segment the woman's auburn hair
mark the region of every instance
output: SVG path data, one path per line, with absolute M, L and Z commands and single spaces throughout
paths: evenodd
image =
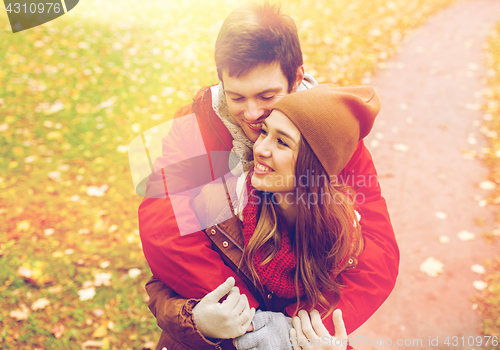
M 339 280 L 339 274 L 345 269 L 350 257 L 359 255 L 362 249 L 362 239 L 360 227 L 355 211 L 352 191 L 349 187 L 344 185 L 339 186 L 330 184 L 330 178 L 305 139 L 301 137 L 295 168 L 295 176 L 300 179 L 299 175 L 308 176 L 315 174 L 314 181 L 309 181 L 308 186 L 302 186 L 297 182 L 297 196 L 304 194 L 303 198 L 312 198 L 308 195 L 317 198 L 327 198 L 331 200 L 311 205 L 306 199 L 305 203 L 298 201 L 298 208 L 295 226 L 295 232 L 291 237 L 297 260 L 297 266 L 295 274 L 295 288 L 297 292 L 297 313 L 305 299 L 305 309 L 310 311 L 319 306 L 323 311 L 321 316 L 325 317 L 332 312 L 335 306 L 333 302 L 325 297 L 325 292 L 339 296 L 343 287 Z M 253 264 L 254 255 L 262 246 L 265 250 L 264 258 L 260 265 L 264 265 L 275 257 L 279 250 L 281 237 L 277 217 L 277 210 L 274 206 L 272 200 L 262 201 L 259 218 L 255 231 L 246 248 L 243 259 L 249 268 L 255 283 L 259 280 Z M 299 280 L 303 283 L 305 291 L 304 299 L 299 294 Z
M 264 4 L 251 4 L 237 8 L 227 16 L 222 25 L 215 43 L 215 52 L 214 56 L 219 80 L 223 82 L 222 75 L 225 70 L 229 76 L 240 78 L 245 76 L 252 70 L 258 66 L 279 63 L 281 70 L 288 82 L 288 92 L 291 92 L 297 76 L 297 69 L 304 64 L 296 25 L 290 17 L 282 13 L 279 5 Z

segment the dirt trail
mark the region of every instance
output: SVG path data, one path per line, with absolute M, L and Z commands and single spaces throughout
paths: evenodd
M 500 18 L 500 1 L 488 0 L 460 1 L 431 18 L 428 23 L 416 31 L 402 47 L 400 53 L 375 74 L 371 82 L 379 92 L 383 107 L 375 126 L 366 143 L 372 154 L 379 173 L 383 194 L 387 201 L 401 252 L 400 274 L 394 291 L 386 302 L 367 323 L 351 335 L 355 349 L 383 349 L 390 339 L 394 347 L 405 349 L 492 349 L 472 342 L 469 336 L 477 337 L 481 323 L 470 299 L 476 293 L 473 282 L 483 277 L 470 269 L 473 264 L 481 264 L 499 252 L 484 243 L 480 236 L 483 231 L 493 229 L 493 216 L 490 208 L 481 206 L 480 197 L 487 197 L 487 191 L 480 189 L 478 184 L 486 179 L 488 171 L 478 159 L 467 159 L 461 150 L 472 150 L 480 153 L 486 142 L 479 130 L 479 125 L 484 113 L 476 109 L 483 100 L 479 92 L 486 87 L 480 81 L 487 73 L 482 61 L 482 46 L 490 29 Z M 443 263 L 443 272 L 435 278 L 429 277 L 418 269 L 428 257 L 433 257 Z M 457 234 L 464 230 L 474 233 L 477 237 L 471 241 L 462 241 Z M 486 224 L 479 228 L 474 221 L 479 218 Z M 449 243 L 440 243 L 440 236 L 448 237 Z M 444 342 L 449 335 L 449 346 Z M 420 343 L 411 340 L 422 339 Z

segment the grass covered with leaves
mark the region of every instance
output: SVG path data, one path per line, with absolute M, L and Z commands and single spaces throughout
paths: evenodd
M 0 349 L 79 349 L 88 346 L 105 349 L 138 349 L 152 347 L 159 336 L 159 330 L 147 307 L 147 296 L 143 288 L 150 275 L 140 244 L 137 220 L 137 209 L 141 200 L 134 191 L 128 163 L 127 146 L 139 133 L 171 118 L 177 108 L 187 103 L 200 87 L 217 83 L 213 54 L 213 45 L 222 21 L 228 13 L 242 2 L 229 0 L 136 2 L 124 0 L 119 3 L 85 0 L 67 15 L 41 26 L 13 35 L 5 11 L 0 13 Z M 420 25 L 433 13 L 455 0 L 350 0 L 326 1 L 290 0 L 283 3 L 283 10 L 296 20 L 302 42 L 307 70 L 321 82 L 353 84 L 369 79 L 377 65 L 396 52 L 398 46 L 411 29 Z
M 484 119 L 482 129 L 483 134 L 489 139 L 489 152 L 485 154 L 485 163 L 490 170 L 489 179 L 492 191 L 487 202 L 495 207 L 495 219 L 497 227 L 494 231 L 486 234 L 485 238 L 493 244 L 500 245 L 500 239 L 500 126 L 500 21 L 493 30 L 485 47 L 486 63 L 489 69 L 487 75 L 489 86 L 485 95 L 486 99 Z M 475 300 L 478 304 L 478 308 L 483 318 L 483 335 L 500 337 L 500 257 L 497 257 L 494 261 L 490 261 L 487 265 L 487 273 L 484 281 L 489 285 Z M 500 349 L 500 346 L 496 346 L 492 349 Z

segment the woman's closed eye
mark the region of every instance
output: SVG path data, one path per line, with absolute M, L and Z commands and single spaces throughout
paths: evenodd
M 288 147 L 289 147 L 287 143 L 286 143 L 280 138 L 278 138 L 278 143 L 283 146 Z
M 289 145 L 284 141 L 280 138 L 277 138 L 277 140 L 278 144 L 283 145 L 281 146 L 288 147 L 289 149 Z M 260 132 L 261 136 L 266 137 L 268 134 L 268 132 L 262 128 L 261 127 Z

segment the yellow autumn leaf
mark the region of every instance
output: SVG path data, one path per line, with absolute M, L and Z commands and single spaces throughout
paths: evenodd
M 107 323 L 102 323 L 92 334 L 92 338 L 102 338 L 106 336 L 108 334 L 107 329 Z

